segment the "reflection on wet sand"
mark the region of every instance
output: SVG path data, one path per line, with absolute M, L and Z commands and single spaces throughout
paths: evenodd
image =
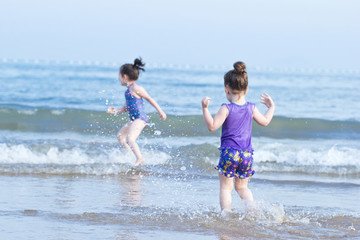
M 142 175 L 138 173 L 135 173 L 131 175 L 127 175 L 119 180 L 120 182 L 120 186 L 122 187 L 123 191 L 121 200 L 121 204 L 124 205 L 136 206 L 140 206 L 142 198 L 141 183 L 141 181 Z

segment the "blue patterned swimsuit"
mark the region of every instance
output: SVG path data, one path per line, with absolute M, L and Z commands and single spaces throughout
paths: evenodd
M 149 122 L 149 118 L 145 112 L 143 98 L 138 98 L 132 95 L 130 91 L 129 86 L 125 92 L 126 106 L 126 108 L 129 114 L 130 120 L 133 121 L 137 119 L 140 119 L 147 123 Z

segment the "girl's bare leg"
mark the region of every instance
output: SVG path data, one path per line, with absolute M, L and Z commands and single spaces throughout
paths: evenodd
M 130 128 L 130 124 L 132 123 L 128 123 L 120 129 L 117 135 L 118 140 L 121 146 L 125 149 L 129 151 L 131 150 L 131 149 L 127 142 L 127 136 Z
M 248 187 L 248 185 L 249 179 L 235 179 L 235 189 L 240 197 L 241 199 L 245 200 L 246 205 L 248 206 L 252 206 L 254 199 L 253 200 L 253 195 L 251 191 Z
M 130 124 L 130 125 L 127 136 L 127 142 L 133 152 L 136 157 L 136 159 L 135 166 L 139 165 L 143 163 L 143 158 L 140 150 L 138 145 L 136 141 L 142 131 L 146 125 L 146 124 L 143 120 L 137 119 Z
M 228 178 L 220 174 L 219 173 L 220 187 L 220 202 L 221 210 L 224 211 L 231 211 L 231 207 L 232 201 L 231 193 L 234 185 L 234 179 L 232 178 Z

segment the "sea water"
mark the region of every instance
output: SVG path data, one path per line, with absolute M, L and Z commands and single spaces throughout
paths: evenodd
M 256 213 L 248 215 L 243 204 L 233 193 L 233 213 L 226 218 L 221 217 L 218 200 L 218 179 L 214 166 L 218 160 L 219 133 L 209 133 L 203 123 L 200 102 L 203 96 L 211 97 L 210 111 L 215 114 L 221 104 L 226 102 L 223 85 L 223 76 L 228 67 L 196 67 L 149 64 L 138 81 L 169 115 L 167 121 L 162 121 L 149 103 L 144 106 L 151 117 L 151 124 L 144 131 L 138 141 L 145 158 L 145 165 L 134 169 L 134 155 L 121 151 L 116 139 L 116 133 L 128 120 L 128 115 L 110 116 L 106 114 L 107 106 L 124 106 L 124 88 L 118 82 L 118 65 L 86 62 L 68 62 L 18 61 L 4 59 L 0 63 L 0 235 L 1 239 L 227 239 L 251 238 L 298 239 L 360 238 L 360 119 L 358 100 L 360 73 L 356 71 L 339 71 L 328 69 L 274 69 L 249 66 L 249 92 L 247 100 L 255 103 L 261 111 L 265 111 L 259 100 L 260 93 L 266 92 L 272 96 L 277 106 L 274 121 L 266 128 L 254 125 L 253 138 L 255 174 L 250 183 L 256 202 Z

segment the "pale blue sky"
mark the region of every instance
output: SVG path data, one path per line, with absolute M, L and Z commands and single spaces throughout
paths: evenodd
M 249 1 L 233 0 L 107 0 L 100 1 L 85 0 L 0 0 L 0 58 L 13 58 L 55 60 L 88 60 L 112 62 L 125 62 L 142 55 L 146 62 L 200 65 L 228 65 L 237 60 L 244 60 L 248 65 L 272 67 L 310 67 L 356 69 L 360 69 L 360 13 L 360 0 L 253 0 Z

